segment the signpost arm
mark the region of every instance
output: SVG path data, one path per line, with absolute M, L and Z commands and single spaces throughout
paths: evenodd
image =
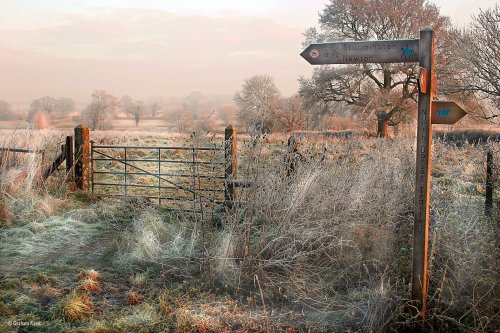
M 412 297 L 421 312 L 423 318 L 425 318 L 427 286 L 428 231 L 429 225 L 430 189 L 430 174 L 431 152 L 432 133 L 431 124 L 431 107 L 434 91 L 433 87 L 434 61 L 434 32 L 429 29 L 420 30 L 419 61 L 420 67 L 425 69 L 424 74 L 420 79 L 425 81 L 424 85 L 428 88 L 424 91 L 419 91 L 418 100 L 417 150 L 416 169 L 416 184 L 415 199 L 414 222 L 413 257 L 412 292 Z

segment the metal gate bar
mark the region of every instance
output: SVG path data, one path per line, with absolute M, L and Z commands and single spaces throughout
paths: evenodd
M 148 174 L 141 172 L 130 172 L 108 171 L 94 171 L 95 174 L 103 174 L 124 175 L 143 175 L 147 176 Z M 193 175 L 180 174 L 176 174 L 160 173 L 159 176 L 182 178 L 191 178 L 192 176 Z M 196 177 L 198 178 L 213 179 L 225 179 L 225 177 L 221 176 L 198 175 L 197 175 Z M 110 159 L 106 159 L 104 160 L 108 160 Z
M 211 165 L 223 165 L 226 163 L 222 162 L 211 162 L 199 161 L 195 162 L 191 161 L 173 160 L 169 160 L 147 159 L 121 159 L 115 158 L 114 161 L 123 162 L 152 162 L 169 163 L 190 164 Z M 107 158 L 94 158 L 94 161 L 108 161 L 111 159 Z M 100 154 L 102 153 L 98 152 L 96 152 Z
M 147 188 L 151 188 L 170 189 L 174 189 L 179 190 L 179 188 L 174 186 L 149 185 L 136 184 L 112 183 L 107 183 L 95 182 L 94 185 L 104 186 L 125 187 Z M 224 189 L 215 189 L 193 188 L 183 188 L 180 190 L 186 190 L 188 189 L 194 192 L 196 191 L 200 191 L 213 192 L 211 191 L 220 192 L 224 192 Z
M 184 150 L 213 151 L 224 151 L 224 149 L 222 148 L 217 147 L 217 144 L 213 147 L 184 147 L 162 146 L 122 146 L 116 145 L 118 146 L 106 145 L 94 145 L 94 148 L 99 149 L 123 149 L 127 148 L 128 149 L 150 149 L 173 150 Z

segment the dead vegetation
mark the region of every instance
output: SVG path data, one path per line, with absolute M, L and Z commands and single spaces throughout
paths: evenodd
M 467 130 L 462 130 L 449 132 L 441 131 L 436 131 L 433 136 L 436 139 L 457 144 L 462 144 L 466 143 L 473 144 L 479 144 L 489 142 L 500 142 L 500 132 L 494 130 L 487 130 L 469 129 Z
M 80 321 L 93 315 L 93 311 L 94 305 L 87 295 L 82 294 L 74 293 L 68 297 L 60 301 L 56 306 L 53 317 L 54 319 L 63 317 L 65 321 L 71 322 Z
M 286 137 L 253 138 L 241 136 L 239 179 L 253 183 L 252 189 L 239 189 L 240 205 L 230 212 L 217 215 L 217 223 L 185 214 L 171 214 L 139 200 L 116 202 L 95 202 L 76 192 L 70 192 L 61 179 L 41 188 L 2 175 L 1 181 L 3 216 L 11 216 L 2 220 L 0 313 L 5 317 L 0 323 L 0 330 L 10 332 L 18 328 L 7 325 L 12 321 L 39 321 L 44 323 L 44 331 L 113 332 L 131 331 L 200 332 L 240 331 L 256 332 L 395 331 L 419 326 L 419 322 L 408 311 L 411 268 L 415 147 L 412 139 L 383 140 L 369 139 L 357 140 L 338 138 L 303 140 L 299 148 L 304 159 L 291 175 L 285 162 Z M 490 219 L 484 218 L 484 151 L 488 148 L 498 150 L 498 143 L 488 143 L 487 147 L 468 144 L 456 145 L 438 141 L 434 144 L 431 209 L 429 309 L 426 322 L 430 331 L 491 331 L 498 327 L 498 212 Z M 15 172 L 21 172 L 30 164 L 21 164 Z M 136 140 L 152 140 L 147 135 Z

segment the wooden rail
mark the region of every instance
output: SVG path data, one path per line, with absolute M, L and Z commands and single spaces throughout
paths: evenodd
M 46 180 L 51 174 L 57 170 L 58 170 L 58 168 L 66 158 L 66 153 L 65 155 L 66 150 L 65 145 L 62 145 L 61 148 L 62 151 L 45 171 L 43 174 L 43 180 Z
M 14 148 L 0 147 L 0 151 L 14 152 L 25 153 L 42 153 L 45 151 L 43 150 L 36 150 L 20 148 Z
M 45 181 L 49 176 L 55 172 L 64 161 L 66 161 L 66 173 L 69 179 L 71 175 L 73 168 L 73 136 L 66 136 L 65 144 L 61 145 L 61 151 L 54 160 L 48 168 L 43 171 L 42 175 L 42 179 Z M 4 147 L 0 147 L 0 152 L 28 153 L 43 154 L 45 153 L 45 150 L 39 149 L 13 148 Z

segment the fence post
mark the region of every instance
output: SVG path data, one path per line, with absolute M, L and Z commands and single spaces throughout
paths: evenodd
M 487 216 L 491 216 L 493 208 L 493 152 L 491 149 L 487 151 L 486 172 L 486 183 L 485 185 L 486 189 L 485 197 L 486 195 L 485 202 L 485 215 Z
M 91 184 L 91 190 L 92 196 L 94 193 L 94 167 L 95 169 L 94 162 L 94 140 L 91 140 L 90 143 L 90 166 Z
M 89 191 L 90 186 L 89 181 L 90 170 L 89 147 L 89 128 L 85 125 L 80 125 L 74 128 L 75 136 L 75 146 L 74 150 L 75 162 L 75 166 L 74 170 L 75 174 L 75 180 L 77 188 L 83 191 Z
M 231 208 L 236 199 L 235 187 L 234 182 L 237 176 L 237 129 L 230 125 L 225 128 L 224 150 L 225 154 L 225 172 L 224 176 L 225 184 L 224 190 L 225 198 L 225 205 L 227 208 Z
M 72 180 L 73 176 L 73 153 L 74 155 L 73 148 L 73 138 L 72 136 L 68 136 L 66 137 L 65 146 L 65 150 L 66 170 L 66 175 L 68 180 Z
M 292 177 L 295 173 L 297 165 L 297 161 L 302 160 L 302 155 L 300 154 L 298 150 L 299 142 L 297 138 L 292 134 L 290 134 L 287 145 L 287 152 L 285 158 L 286 167 L 287 173 L 287 178 L 288 178 Z

